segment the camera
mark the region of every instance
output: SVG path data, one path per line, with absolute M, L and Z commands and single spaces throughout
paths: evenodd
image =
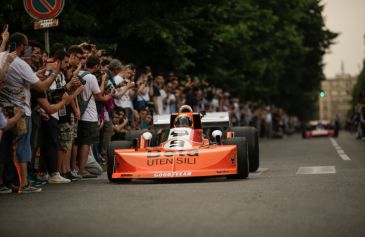
M 112 83 L 109 83 L 105 86 L 104 91 L 109 92 L 110 92 L 113 87 Z
M 46 70 L 44 74 L 44 76 L 48 77 L 52 74 L 52 70 Z M 54 60 L 48 59 L 47 58 L 46 64 L 50 64 L 56 62 Z
M 16 46 L 17 48 L 16 42 L 11 42 L 10 45 L 10 52 L 16 51 Z
M 14 116 L 14 106 L 7 106 L 5 107 L 4 108 L 5 112 L 8 117 L 10 118 Z
M 46 70 L 44 74 L 44 76 L 49 77 L 51 75 L 52 71 L 53 70 Z
M 98 79 L 98 82 L 101 78 L 103 74 L 101 71 L 97 71 L 92 74 Z
M 86 80 L 79 76 L 78 77 L 78 78 L 81 84 L 84 85 L 86 84 Z
M 63 88 L 58 88 L 60 89 L 49 90 L 46 92 L 47 98 L 50 104 L 55 104 L 59 103 L 62 99 L 63 96 L 65 92 L 65 89 Z

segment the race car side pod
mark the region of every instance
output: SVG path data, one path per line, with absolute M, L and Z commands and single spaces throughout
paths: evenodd
M 212 132 L 212 136 L 216 139 L 216 143 L 219 145 L 222 145 L 221 136 L 222 138 L 222 132 L 219 130 L 215 130 Z

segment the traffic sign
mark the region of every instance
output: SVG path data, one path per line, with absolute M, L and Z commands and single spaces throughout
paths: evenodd
M 49 19 L 57 17 L 61 12 L 63 10 L 64 4 L 64 0 L 23 0 L 23 3 L 25 8 L 27 12 L 32 18 L 40 20 Z

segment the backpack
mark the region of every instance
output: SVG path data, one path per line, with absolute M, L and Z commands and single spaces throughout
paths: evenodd
M 90 100 L 93 95 L 91 94 L 89 98 L 86 100 L 83 99 L 82 93 L 81 93 L 77 96 L 78 100 L 78 103 L 80 111 L 80 117 L 84 114 L 88 106 Z M 82 78 L 87 75 L 91 73 L 87 71 L 86 71 L 81 74 L 80 78 Z

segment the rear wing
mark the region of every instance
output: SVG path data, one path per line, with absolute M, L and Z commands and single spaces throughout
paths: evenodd
M 209 127 L 230 127 L 231 125 L 230 116 L 229 112 L 209 112 L 211 113 L 207 113 L 201 118 L 201 113 L 193 113 L 194 119 L 194 127 L 199 129 L 199 125 L 197 127 L 197 124 L 201 124 L 200 127 L 206 128 Z M 171 121 L 171 117 L 173 121 L 177 115 L 177 112 L 176 114 L 156 115 L 153 116 L 153 120 L 154 128 L 158 129 L 171 128 L 173 127 L 173 123 Z

